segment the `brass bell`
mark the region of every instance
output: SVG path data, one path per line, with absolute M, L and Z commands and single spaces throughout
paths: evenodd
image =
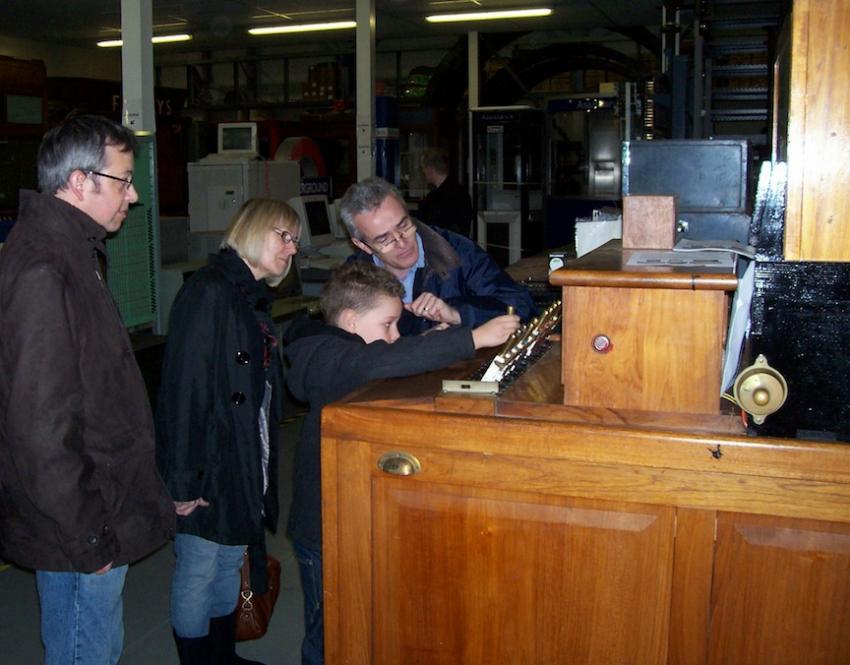
M 752 365 L 744 369 L 735 380 L 733 388 L 733 395 L 738 404 L 742 409 L 753 417 L 754 424 L 762 424 L 767 416 L 777 411 L 785 402 L 788 391 L 787 384 L 780 372 L 770 366 L 764 356 L 760 354 Z

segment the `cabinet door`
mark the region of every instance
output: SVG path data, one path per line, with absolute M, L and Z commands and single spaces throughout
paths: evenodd
M 718 516 L 708 662 L 713 665 L 732 663 L 739 665 L 784 665 L 795 663 L 810 665 L 831 665 L 850 662 L 850 525 L 818 521 L 726 513 Z
M 461 454 L 427 452 L 420 457 L 424 471 L 430 466 L 453 469 L 453 485 L 374 473 L 371 490 L 373 663 L 377 665 L 456 665 L 460 663 L 534 663 L 582 665 L 622 663 L 665 663 L 670 599 L 674 513 L 667 507 L 571 499 L 551 495 L 482 487 L 480 469 L 469 463 L 469 484 L 457 484 L 467 462 Z

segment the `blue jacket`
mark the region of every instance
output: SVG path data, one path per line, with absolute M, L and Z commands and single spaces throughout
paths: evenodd
M 511 304 L 524 323 L 535 313 L 533 301 L 527 289 L 516 282 L 501 269 L 486 252 L 469 239 L 447 230 L 417 222 L 417 232 L 423 243 L 425 267 L 417 269 L 414 279 L 413 300 L 425 291 L 434 294 L 459 311 L 463 325 L 474 328 L 495 317 L 506 313 L 507 306 Z M 398 325 L 400 335 L 412 335 L 421 333 L 433 326 L 431 321 L 416 316 L 405 310 Z M 360 250 L 350 260 L 372 260 L 372 256 Z

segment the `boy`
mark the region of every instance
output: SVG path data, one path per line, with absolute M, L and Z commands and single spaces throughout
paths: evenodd
M 320 454 L 320 421 L 322 407 L 374 379 L 406 376 L 438 369 L 474 355 L 476 349 L 502 345 L 519 326 L 519 316 L 513 315 L 499 316 L 474 329 L 462 326 L 441 327 L 427 335 L 400 338 L 397 325 L 403 309 L 404 287 L 394 275 L 370 262 L 354 261 L 337 269 L 322 291 L 320 305 L 326 324 L 311 320 L 296 326 L 288 333 L 285 355 L 290 365 L 286 382 L 295 398 L 309 404 L 296 452 L 294 494 L 287 527 L 298 559 L 305 599 L 305 637 L 302 646 L 302 664 L 317 665 L 323 662 Z

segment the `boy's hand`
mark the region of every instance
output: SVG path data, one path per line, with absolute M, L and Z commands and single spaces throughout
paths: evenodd
M 405 309 L 417 316 L 440 323 L 445 323 L 451 325 L 461 325 L 461 318 L 459 312 L 437 296 L 429 292 L 424 292 L 412 302 L 404 305 Z
M 472 331 L 473 341 L 475 349 L 485 348 L 497 346 L 503 344 L 510 336 L 514 332 L 520 328 L 520 320 L 518 316 L 514 314 L 510 314 L 493 318 Z

